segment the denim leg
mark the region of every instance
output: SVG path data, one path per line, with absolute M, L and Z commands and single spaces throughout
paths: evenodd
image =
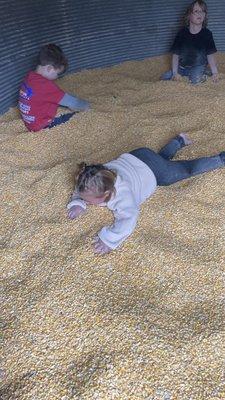
M 184 165 L 180 164 L 177 164 L 177 162 L 171 161 L 164 158 L 159 154 L 156 153 L 152 150 L 148 148 L 140 148 L 129 152 L 138 158 L 146 164 L 153 172 L 156 178 L 157 184 L 161 186 L 169 185 L 179 180 L 184 179 L 189 177 L 189 174 Z
M 169 161 L 171 162 L 168 166 L 168 173 L 166 179 L 164 177 L 164 185 L 169 185 L 178 181 L 185 179 L 207 172 L 223 167 L 225 166 L 219 154 L 216 156 L 206 157 L 190 160 Z
M 173 76 L 173 74 L 172 70 L 170 70 L 164 73 L 163 74 L 161 77 L 162 80 L 171 80 Z
M 189 78 L 192 84 L 195 84 L 203 82 L 206 79 L 204 75 L 205 75 L 206 66 L 204 65 L 198 65 L 200 66 L 191 67 L 189 73 Z
M 146 148 L 140 148 L 130 152 L 130 154 L 134 155 L 146 164 L 153 172 L 156 177 L 157 183 L 160 186 L 164 186 L 169 185 L 181 180 L 189 178 L 193 176 L 219 168 L 225 165 L 220 155 L 209 157 L 205 157 L 197 159 L 191 160 L 185 160 L 173 161 L 167 160 L 160 155 L 156 153 L 150 149 Z
M 187 67 L 183 67 L 179 65 L 178 68 L 178 72 L 181 76 L 188 77 L 189 75 L 189 69 Z
M 205 78 L 206 68 L 206 66 L 205 65 L 201 65 L 190 67 L 183 67 L 179 65 L 178 69 L 178 73 L 182 76 L 184 76 L 188 77 L 191 82 L 191 83 L 195 84 L 203 82 Z
M 173 158 L 177 151 L 184 147 L 185 145 L 184 141 L 182 137 L 178 135 L 174 138 L 166 145 L 160 150 L 158 154 L 162 156 L 163 158 L 168 159 L 168 160 Z
M 178 69 L 178 74 L 182 76 L 187 76 L 188 78 L 189 74 L 189 69 L 181 66 L 179 64 Z M 161 76 L 162 81 L 163 80 L 171 80 L 173 76 L 173 72 L 174 71 L 170 70 L 166 72 Z

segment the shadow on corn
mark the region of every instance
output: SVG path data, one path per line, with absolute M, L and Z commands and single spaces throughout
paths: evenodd
M 148 251 L 151 255 L 151 253 L 158 253 L 159 251 L 166 256 L 169 265 L 169 255 L 175 256 L 179 259 L 183 259 L 188 263 L 192 260 L 198 265 L 203 265 L 208 262 L 215 261 L 215 259 L 222 262 L 224 254 L 223 249 L 216 240 L 209 240 L 206 232 L 200 237 L 193 237 L 185 238 L 173 236 L 173 233 L 169 234 L 164 233 L 160 230 L 152 229 L 151 233 L 147 232 L 146 234 L 142 231 L 142 237 L 140 243 L 147 248 L 146 255 Z M 201 233 L 199 231 L 199 236 Z
M 81 361 L 74 361 L 69 367 L 66 375 L 67 377 L 67 385 L 69 393 L 71 396 L 71 398 L 77 398 L 81 399 L 80 395 L 81 396 L 87 394 L 92 386 L 94 387 L 97 383 L 100 377 L 103 379 L 103 375 L 111 370 L 112 367 L 113 357 L 102 350 L 101 352 L 91 353 L 84 354 Z
M 13 382 L 13 380 L 6 384 L 1 387 L 0 392 L 0 399 L 3 400 L 7 400 L 16 399 L 18 394 L 18 390 L 22 392 L 27 385 L 31 383 L 31 378 L 35 376 L 36 375 L 36 371 L 30 371 L 20 376 L 15 380 Z M 30 385 L 29 388 L 30 390 Z
M 10 303 L 10 307 L 6 307 L 2 311 L 2 322 L 0 321 L 1 334 L 3 339 L 6 340 L 10 337 L 15 335 L 15 331 L 19 331 L 21 324 L 21 318 L 30 313 L 33 312 L 36 306 L 43 301 L 44 298 L 48 296 L 51 289 L 53 285 L 51 281 L 51 277 L 43 277 L 40 281 L 35 284 L 33 282 L 34 278 L 31 271 L 30 273 L 26 271 L 20 274 L 15 277 L 5 278 L 4 281 L 4 296 L 2 301 L 6 303 Z M 32 290 L 29 289 L 32 284 Z
M 129 330 L 138 334 L 146 336 L 150 339 L 153 338 L 164 340 L 172 345 L 178 346 L 197 338 L 209 337 L 209 336 L 224 330 L 225 324 L 225 309 L 222 301 L 197 301 L 199 300 L 182 302 L 182 293 L 176 296 L 179 290 L 175 285 L 168 289 L 156 285 L 144 290 L 140 290 L 136 287 L 122 287 L 118 283 L 114 288 L 105 286 L 104 289 L 98 288 L 98 310 L 99 314 L 111 315 L 118 324 L 124 322 L 124 327 L 129 325 Z M 170 301 L 172 295 L 173 301 Z M 173 291 L 175 295 L 173 298 Z M 183 296 L 185 299 L 185 292 Z M 168 294 L 168 301 L 166 300 Z

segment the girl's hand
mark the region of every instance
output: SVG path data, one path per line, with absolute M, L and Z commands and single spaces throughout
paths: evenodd
M 78 205 L 74 205 L 76 206 L 72 206 L 68 211 L 68 215 L 67 213 L 69 219 L 74 219 L 78 217 L 84 213 L 85 213 L 86 210 L 82 207 Z
M 94 245 L 93 243 L 94 248 L 94 252 L 98 254 L 106 254 L 113 250 L 105 244 L 98 236 L 95 236 L 94 239 Z

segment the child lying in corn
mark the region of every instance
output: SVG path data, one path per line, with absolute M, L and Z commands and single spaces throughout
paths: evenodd
M 139 213 L 139 206 L 155 192 L 157 186 L 165 186 L 190 177 L 225 166 L 225 151 L 215 156 L 207 157 L 191 160 L 187 160 L 171 161 L 176 152 L 183 147 L 192 143 L 187 134 L 181 133 L 173 139 L 157 153 L 148 148 L 139 148 L 128 153 L 125 153 L 116 159 L 105 164 L 86 165 L 85 163 L 81 163 L 77 172 L 75 190 L 70 201 L 67 206 L 69 219 L 75 219 L 84 213 L 87 205 L 94 205 L 107 206 L 113 213 L 115 219 L 113 225 L 103 227 L 98 233 L 94 241 L 94 251 L 99 254 L 105 254 L 117 248 L 133 231 L 136 225 Z

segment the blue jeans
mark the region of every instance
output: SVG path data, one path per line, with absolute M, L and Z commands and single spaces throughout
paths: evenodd
M 49 128 L 49 129 L 54 127 L 55 126 L 62 124 L 68 121 L 75 113 L 76 112 L 70 112 L 72 113 L 63 114 L 58 117 L 55 117 L 51 123 L 45 128 Z
M 178 73 L 182 76 L 184 76 L 188 77 L 192 84 L 196 84 L 202 82 L 206 79 L 205 75 L 211 75 L 210 71 L 209 71 L 205 65 L 194 66 L 192 67 L 181 67 L 180 64 L 178 68 Z M 161 78 L 163 80 L 171 80 L 173 76 L 173 74 L 172 70 L 171 70 L 164 73 Z
M 222 167 L 225 165 L 225 157 L 221 155 L 206 157 L 190 160 L 171 161 L 171 160 L 178 150 L 185 146 L 183 139 L 179 135 L 173 139 L 157 153 L 148 148 L 139 148 L 132 151 L 129 153 L 135 156 L 148 165 L 153 172 L 159 186 L 164 186 L 172 184 L 178 181 Z

